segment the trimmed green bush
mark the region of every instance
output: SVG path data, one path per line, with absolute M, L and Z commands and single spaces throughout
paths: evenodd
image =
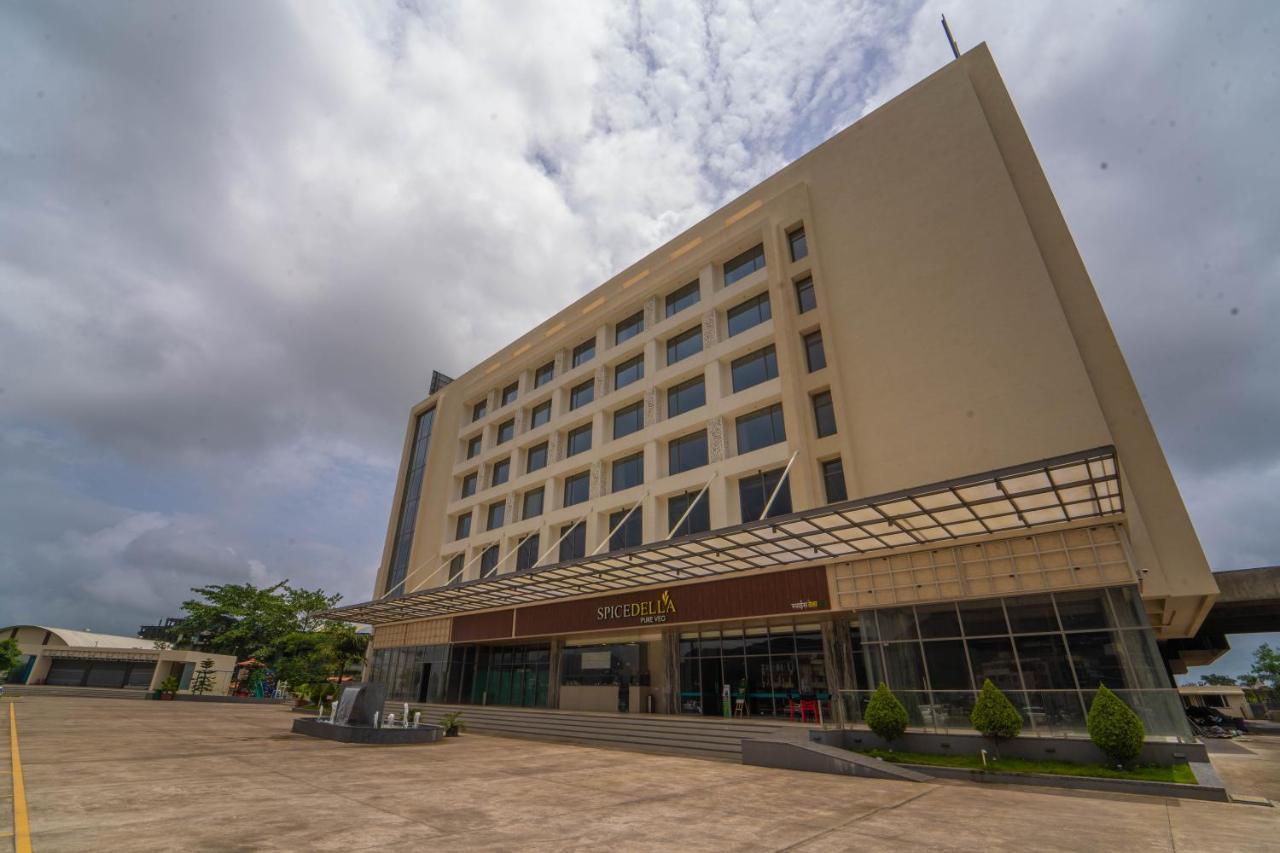
M 1105 686 L 1100 685 L 1087 716 L 1087 730 L 1092 742 L 1112 760 L 1121 765 L 1129 765 L 1140 753 L 1145 737 L 1145 728 L 1140 718 L 1122 699 Z
M 865 713 L 865 721 L 873 732 L 887 742 L 891 742 L 902 736 L 908 724 L 908 713 L 901 701 L 890 691 L 885 683 L 881 682 L 868 704 Z
M 983 735 L 997 743 L 1001 740 L 1016 737 L 1022 730 L 1022 717 L 1004 693 L 992 683 L 991 679 L 985 679 L 978 698 L 971 713 L 970 721 L 972 726 Z

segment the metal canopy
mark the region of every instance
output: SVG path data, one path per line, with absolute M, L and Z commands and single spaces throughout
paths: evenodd
M 1123 501 L 1114 446 L 1108 446 L 869 498 L 843 502 L 753 522 L 489 578 L 473 580 L 330 610 L 322 615 L 329 618 L 376 625 L 591 594 L 603 594 L 647 586 L 818 561 L 854 559 L 902 547 L 928 545 L 974 536 L 1006 533 L 1047 525 L 1123 513 Z

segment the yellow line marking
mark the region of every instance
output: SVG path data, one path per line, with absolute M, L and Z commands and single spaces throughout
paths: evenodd
M 581 312 L 584 316 L 605 303 L 605 297 L 601 296 L 588 305 L 583 308 Z
M 702 237 L 696 237 L 669 254 L 669 258 L 673 259 L 677 258 L 688 252 L 703 242 Z
M 621 286 L 624 290 L 630 287 L 649 275 L 649 270 L 646 269 L 624 282 Z
M 561 321 L 547 330 L 544 334 L 545 337 L 550 337 L 563 329 L 566 325 L 566 321 Z
M 725 221 L 726 227 L 735 223 L 763 206 L 762 200 L 756 200 L 741 210 L 730 216 Z
M 15 705 L 9 704 L 10 749 L 11 753 L 14 827 L 14 841 L 15 853 L 31 853 L 30 831 L 24 783 L 21 767 Z

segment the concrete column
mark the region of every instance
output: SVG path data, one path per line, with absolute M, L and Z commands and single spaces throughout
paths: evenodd
M 547 704 L 548 708 L 559 708 L 559 683 L 561 675 L 561 662 L 564 645 L 564 639 L 557 637 L 550 640 Z
M 846 708 L 839 691 L 859 689 L 854 674 L 852 645 L 850 639 L 850 623 L 848 618 L 839 617 L 823 622 L 821 627 L 825 653 L 825 664 L 828 686 L 831 696 L 831 714 L 833 722 L 841 725 L 856 721 L 860 716 L 856 705 Z

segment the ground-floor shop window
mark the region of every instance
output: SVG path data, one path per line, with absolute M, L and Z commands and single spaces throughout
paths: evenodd
M 1117 692 L 1143 720 L 1149 736 L 1172 738 L 1190 737 L 1177 694 L 1163 665 L 1135 587 L 1114 587 L 861 611 L 852 637 L 860 690 L 843 693 L 847 716 L 859 720 L 873 688 L 883 680 L 907 708 L 913 726 L 940 731 L 967 730 L 977 690 L 987 678 L 1004 692 L 1023 715 L 1025 735 L 1073 735 L 1085 732 L 1085 715 L 1100 684 Z
M 680 711 L 686 713 L 713 716 L 787 717 L 795 719 L 813 719 L 830 713 L 825 651 L 820 626 L 815 624 L 797 625 L 788 623 L 750 626 L 721 625 L 680 634 Z
M 549 644 L 544 644 L 495 646 L 473 645 L 458 645 L 453 647 L 444 701 L 450 703 L 542 707 L 547 705 L 549 669 Z

